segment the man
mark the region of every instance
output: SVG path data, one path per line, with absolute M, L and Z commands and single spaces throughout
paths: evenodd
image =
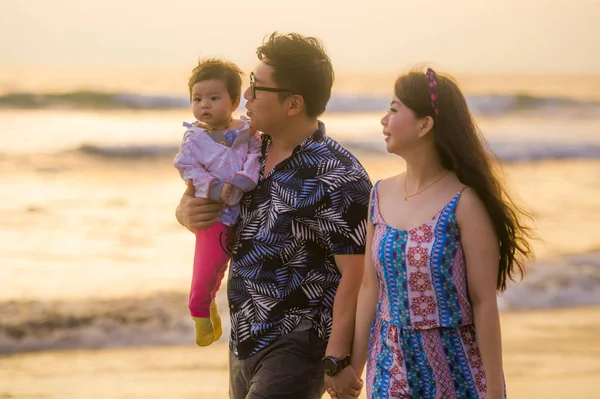
M 334 75 L 331 63 L 318 39 L 295 34 L 282 35 L 274 33 L 256 50 L 260 63 L 250 77 L 250 86 L 244 94 L 252 127 L 263 132 L 262 163 L 258 185 L 242 199 L 240 216 L 234 237 L 228 284 L 228 294 L 232 328 L 230 342 L 230 398 L 319 399 L 328 386 L 342 398 L 359 396 L 362 383 L 348 362 L 352 342 L 357 297 L 363 274 L 366 226 L 371 185 L 367 173 L 353 155 L 326 135 L 324 125 L 317 118 L 323 113 L 330 98 Z M 177 221 L 192 231 L 209 226 L 216 220 L 221 205 L 197 198 L 189 190 L 183 197 L 177 211 Z

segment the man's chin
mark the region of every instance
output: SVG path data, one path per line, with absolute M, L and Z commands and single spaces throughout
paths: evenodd
M 251 129 L 255 130 L 262 131 L 260 127 L 260 123 L 257 123 L 255 119 L 250 118 L 249 123 Z

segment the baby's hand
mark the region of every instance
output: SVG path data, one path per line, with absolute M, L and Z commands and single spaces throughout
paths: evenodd
M 243 192 L 239 187 L 233 186 L 228 180 L 224 185 L 222 190 L 221 197 L 221 201 L 225 203 L 228 206 L 233 206 L 237 204 L 241 199 Z
M 226 181 L 222 188 L 221 197 L 220 195 L 220 200 L 226 204 L 227 204 L 228 201 L 232 191 L 232 184 L 228 181 Z

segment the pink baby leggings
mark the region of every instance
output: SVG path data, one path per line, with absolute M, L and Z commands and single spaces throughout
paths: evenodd
M 214 299 L 224 275 L 230 255 L 228 247 L 228 239 L 229 227 L 219 222 L 205 229 L 196 231 L 195 252 L 193 270 L 193 274 L 189 299 L 189 306 L 191 317 L 210 317 L 210 304 Z

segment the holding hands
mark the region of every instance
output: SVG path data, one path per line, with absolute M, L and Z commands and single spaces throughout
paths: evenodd
M 351 399 L 358 398 L 361 392 L 363 386 L 363 382 L 357 374 L 354 368 L 350 364 L 333 376 L 326 375 L 325 380 L 327 391 L 331 398 L 336 399 Z

